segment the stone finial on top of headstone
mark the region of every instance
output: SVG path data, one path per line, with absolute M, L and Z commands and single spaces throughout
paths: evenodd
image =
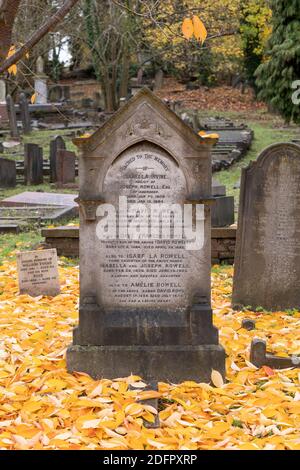
M 255 308 L 261 307 L 266 310 L 277 311 L 299 308 L 300 304 L 300 255 L 299 244 L 300 222 L 300 195 L 299 191 L 300 177 L 300 146 L 290 143 L 283 143 L 270 146 L 261 153 L 256 161 L 242 171 L 239 212 L 233 293 L 233 305 L 238 308 L 244 306 Z
M 68 348 L 67 361 L 69 371 L 83 371 L 95 377 L 123 377 L 132 373 L 143 376 L 147 382 L 168 381 L 175 383 L 190 380 L 210 382 L 213 369 L 225 375 L 225 353 L 218 340 L 218 332 L 212 322 L 211 297 L 211 225 L 210 221 L 211 187 L 211 151 L 215 139 L 204 140 L 189 128 L 148 89 L 143 89 L 107 123 L 89 138 L 74 140 L 80 147 L 80 191 L 78 200 L 80 208 L 80 273 L 81 281 L 79 326 L 74 332 L 73 345 Z M 118 217 L 120 225 L 113 225 L 107 236 L 101 237 L 101 222 L 108 206 L 120 215 L 120 198 L 127 201 L 130 218 L 134 207 L 142 211 L 168 204 L 182 212 L 186 204 L 197 204 L 197 228 L 201 241 L 191 252 L 186 239 L 173 236 L 144 237 L 145 231 L 136 239 L 123 233 L 132 229 L 125 224 L 124 216 Z M 156 231 L 157 225 L 154 220 L 150 230 Z M 181 217 L 178 224 L 179 231 L 183 229 Z
M 19 291 L 20 294 L 27 294 L 33 297 L 36 297 L 41 295 L 54 297 L 60 294 L 60 286 L 58 268 L 57 254 L 56 249 L 50 249 L 48 250 L 21 252 L 17 254 L 17 265 L 18 269 Z

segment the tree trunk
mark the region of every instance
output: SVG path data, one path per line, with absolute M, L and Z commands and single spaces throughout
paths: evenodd
M 119 97 L 127 97 L 128 91 L 129 77 L 130 59 L 128 53 L 124 53 L 122 68 L 122 72 L 121 79 Z
M 0 74 L 7 70 L 11 66 L 17 62 L 23 57 L 48 33 L 55 28 L 57 24 L 61 22 L 74 5 L 76 4 L 78 0 L 66 0 L 61 8 L 59 8 L 53 16 L 47 19 L 45 23 L 30 37 L 28 41 L 13 54 L 9 59 L 5 60 L 0 67 Z M 6 3 L 19 3 L 19 1 L 9 0 Z M 15 11 L 15 15 L 12 18 L 13 21 L 17 13 Z
M 11 45 L 12 29 L 13 31 L 14 22 L 21 0 L 0 0 L 0 63 L 3 62 L 6 58 Z

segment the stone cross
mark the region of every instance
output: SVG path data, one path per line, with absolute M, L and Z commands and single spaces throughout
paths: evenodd
M 211 188 L 211 151 L 214 139 L 203 139 L 191 130 L 148 89 L 143 89 L 90 138 L 75 140 L 81 151 L 79 166 L 80 186 L 79 201 L 80 211 L 80 273 L 81 281 L 79 326 L 74 331 L 73 344 L 67 350 L 67 363 L 69 371 L 83 371 L 94 377 L 124 377 L 132 373 L 143 376 L 148 383 L 160 381 L 181 382 L 185 380 L 210 381 L 213 368 L 225 375 L 225 353 L 218 340 L 218 332 L 212 322 L 211 295 L 211 224 L 210 220 Z M 167 223 L 163 228 L 156 215 L 161 209 L 165 215 L 160 214 Z M 193 221 L 197 228 L 193 237 L 188 231 Z M 183 211 L 191 215 L 184 220 Z M 149 215 L 152 211 L 152 219 L 149 226 Z

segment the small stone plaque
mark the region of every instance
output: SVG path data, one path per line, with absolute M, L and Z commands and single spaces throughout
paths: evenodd
M 22 252 L 17 254 L 18 277 L 19 281 L 19 294 L 27 294 L 33 297 L 41 295 L 54 297 L 60 294 L 60 287 L 58 271 L 57 253 L 56 249 L 47 249 L 49 250 Z

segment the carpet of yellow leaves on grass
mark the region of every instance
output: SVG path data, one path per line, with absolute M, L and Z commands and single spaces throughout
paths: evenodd
M 11 262 L 0 266 L 0 449 L 208 449 L 300 449 L 300 383 L 299 370 L 272 371 L 268 368 L 257 369 L 248 362 L 250 340 L 255 336 L 267 339 L 270 350 L 277 354 L 300 353 L 300 312 L 278 313 L 232 312 L 230 304 L 232 268 L 222 268 L 213 275 L 214 322 L 220 330 L 220 339 L 227 352 L 227 383 L 218 388 L 205 384 L 189 382 L 179 385 L 159 384 L 159 392 L 144 392 L 142 378 L 132 376 L 124 379 L 95 381 L 85 374 L 70 374 L 66 372 L 65 351 L 72 338 L 72 329 L 77 321 L 78 285 L 78 268 L 60 265 L 62 294 L 55 298 L 32 298 L 25 295 L 18 296 L 15 264 Z M 160 429 L 149 429 L 144 426 L 144 420 L 153 421 L 155 409 L 142 400 L 159 395 L 160 401 Z M 246 317 L 256 318 L 257 330 L 249 332 L 241 328 L 241 320 Z

